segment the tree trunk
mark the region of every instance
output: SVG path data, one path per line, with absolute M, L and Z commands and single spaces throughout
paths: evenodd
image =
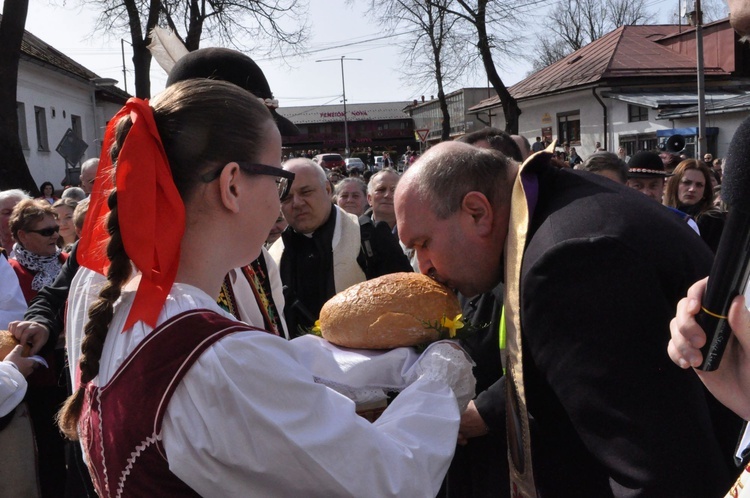
M 133 38 L 133 62 L 135 74 L 135 96 L 143 99 L 150 98 L 150 72 L 151 54 L 147 47 L 147 43 L 140 39 Z
M 205 19 L 205 14 L 202 10 L 197 0 L 192 0 L 190 3 L 190 16 L 188 30 L 185 40 L 186 48 L 190 51 L 194 51 L 200 48 L 200 40 L 201 40 L 203 24 Z
M 441 127 L 441 141 L 446 141 L 450 140 L 451 121 L 443 84 L 442 62 L 443 44 L 445 40 L 445 13 L 439 10 L 433 11 L 432 6 L 428 5 L 426 13 L 429 19 L 428 27 L 431 46 L 433 54 L 433 60 L 435 68 L 435 78 L 438 89 L 438 94 L 439 106 L 442 114 Z M 436 12 L 438 15 L 436 20 L 434 15 Z
M 433 40 L 433 51 L 434 55 L 436 83 L 438 87 L 438 97 L 441 113 L 443 117 L 441 129 L 441 141 L 446 141 L 450 140 L 450 130 L 451 126 L 450 121 L 450 115 L 444 90 L 443 83 L 441 58 L 439 46 L 438 48 Z
M 511 96 L 499 75 L 493 62 L 492 55 L 486 28 L 485 15 L 485 9 L 487 0 L 481 0 L 478 6 L 476 18 L 476 26 L 478 37 L 478 41 L 477 45 L 489 80 L 498 95 L 502 105 L 506 124 L 505 131 L 510 134 L 518 134 L 518 119 L 521 112 L 515 99 Z
M 39 192 L 24 157 L 19 137 L 17 106 L 17 93 L 18 71 L 21 47 L 28 10 L 28 0 L 9 0 L 4 3 L 2 20 L 0 24 L 0 158 L 0 190 L 12 188 L 20 188 L 28 191 L 36 196 Z
M 440 107 L 443 118 L 442 121 L 442 128 L 441 141 L 446 141 L 450 140 L 450 135 L 451 123 L 450 116 L 447 103 L 444 92 L 442 88 L 442 82 L 439 83 L 438 98 L 440 103 Z
M 124 3 L 127 12 L 133 50 L 133 60 L 135 75 L 135 96 L 141 98 L 150 98 L 150 66 L 152 57 L 150 52 L 147 47 L 150 43 L 150 32 L 157 25 L 160 6 L 160 0 L 151 0 L 149 6 L 149 10 L 145 28 L 146 35 L 144 36 L 141 26 L 140 14 L 138 10 L 138 6 L 135 0 L 125 0 Z

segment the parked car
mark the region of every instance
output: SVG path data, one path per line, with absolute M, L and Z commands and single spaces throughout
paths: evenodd
M 384 163 L 384 156 L 380 155 L 381 156 L 375 156 L 374 158 L 375 162 L 374 167 L 374 171 L 378 171 L 382 170 Z
M 325 169 L 334 170 L 332 169 L 337 169 L 343 172 L 346 170 L 346 165 L 342 156 L 339 154 L 325 153 L 327 154 L 319 154 L 313 157 L 313 161 L 318 164 Z
M 363 173 L 366 167 L 365 163 L 360 158 L 356 157 L 353 157 L 345 159 L 346 169 L 348 173 L 354 170 L 358 171 L 359 173 Z

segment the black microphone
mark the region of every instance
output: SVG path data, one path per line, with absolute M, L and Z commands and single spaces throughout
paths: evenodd
M 299 299 L 294 291 L 288 286 L 284 285 L 282 288 L 282 292 L 284 296 L 287 307 L 291 310 L 296 312 L 306 321 L 311 325 L 315 323 L 316 319 L 303 303 Z
M 745 292 L 750 266 L 750 118 L 746 118 L 740 125 L 732 138 L 726 158 L 721 192 L 722 198 L 729 206 L 728 214 L 710 274 L 701 309 L 696 318 L 707 335 L 707 342 L 701 350 L 703 357 L 703 362 L 699 368 L 705 371 L 712 371 L 718 368 L 731 333 L 727 318 L 729 308 L 732 301 L 736 296 Z

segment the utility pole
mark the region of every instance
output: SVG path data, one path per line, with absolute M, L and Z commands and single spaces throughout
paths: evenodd
M 349 158 L 349 154 L 350 150 L 349 147 L 348 126 L 346 104 L 345 82 L 344 63 L 345 60 L 350 61 L 361 61 L 364 59 L 356 58 L 346 58 L 346 56 L 341 56 L 339 60 L 338 58 L 332 59 L 317 60 L 314 62 L 320 62 L 335 61 L 340 60 L 341 67 L 342 87 L 343 108 L 344 118 L 345 149 L 345 157 Z
M 698 132 L 696 157 L 700 159 L 707 152 L 705 121 L 705 94 L 704 69 L 703 48 L 702 25 L 702 19 L 701 0 L 695 0 L 695 11 L 694 15 L 696 32 L 697 68 L 698 115 Z
M 127 43 L 132 46 L 131 42 L 126 42 L 125 40 L 121 38 L 121 44 L 122 64 L 122 68 L 124 85 L 124 89 L 127 94 L 127 78 L 126 74 L 125 53 L 124 44 Z

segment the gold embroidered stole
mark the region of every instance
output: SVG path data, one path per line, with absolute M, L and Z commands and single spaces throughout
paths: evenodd
M 534 154 L 521 165 L 512 190 L 509 229 L 506 241 L 504 306 L 507 348 L 506 384 L 508 447 L 511 487 L 511 497 L 521 497 L 536 498 L 537 494 L 532 465 L 529 420 L 526 402 L 523 374 L 521 320 L 520 313 L 520 285 L 522 263 L 528 235 L 531 216 L 529 202 L 536 203 L 536 190 L 529 199 L 523 182 L 525 167 L 532 162 L 548 161 L 551 154 L 546 151 Z

